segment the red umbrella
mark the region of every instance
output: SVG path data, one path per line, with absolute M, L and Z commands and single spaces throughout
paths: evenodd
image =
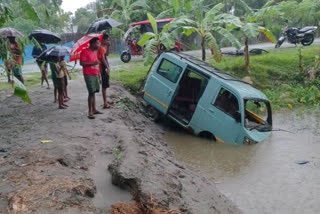
M 88 47 L 89 45 L 89 41 L 93 38 L 97 37 L 101 42 L 103 35 L 101 34 L 88 34 L 90 35 L 86 35 L 79 39 L 72 47 L 70 55 L 70 62 L 72 61 L 79 60 L 80 58 L 80 54 L 83 49 Z

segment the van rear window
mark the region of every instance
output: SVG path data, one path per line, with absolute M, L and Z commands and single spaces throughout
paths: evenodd
M 157 72 L 158 73 L 162 76 L 174 83 L 176 83 L 182 71 L 182 68 L 179 66 L 165 59 L 161 62 L 161 64 Z

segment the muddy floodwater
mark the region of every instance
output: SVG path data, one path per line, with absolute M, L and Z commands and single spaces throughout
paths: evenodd
M 172 129 L 168 130 L 165 139 L 174 152 L 177 159 L 191 166 L 193 169 L 205 174 L 214 179 L 220 189 L 225 195 L 229 197 L 247 214 L 284 214 L 288 213 L 293 214 L 315 214 L 320 212 L 320 114 L 308 112 L 301 114 L 274 115 L 274 129 L 283 129 L 292 132 L 274 131 L 270 137 L 265 141 L 259 144 L 250 146 L 240 146 L 224 144 L 218 144 L 192 136 L 185 132 Z M 300 166 L 301 161 L 310 161 Z

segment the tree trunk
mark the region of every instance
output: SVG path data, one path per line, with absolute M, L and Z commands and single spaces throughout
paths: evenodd
M 250 64 L 250 60 L 249 49 L 249 44 L 247 43 L 249 43 L 248 39 L 249 41 L 248 37 L 246 37 L 245 42 L 244 54 L 245 56 L 245 68 L 248 73 L 250 73 L 250 66 L 249 68 Z
M 303 69 L 302 58 L 302 50 L 301 46 L 298 46 L 298 54 L 299 68 L 299 72 L 302 73 L 303 73 Z
M 206 59 L 206 54 L 205 50 L 206 52 L 205 47 L 205 37 L 202 37 L 201 47 L 202 49 L 202 60 L 205 61 Z

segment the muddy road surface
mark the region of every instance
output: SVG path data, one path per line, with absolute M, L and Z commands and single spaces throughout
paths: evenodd
M 107 213 L 111 204 L 121 201 L 129 201 L 133 193 L 145 204 L 151 203 L 161 208 L 170 209 L 177 209 L 184 213 L 204 214 L 211 213 L 243 213 L 240 209 L 217 189 L 214 179 L 210 179 L 178 162 L 169 148 L 163 140 L 163 127 L 153 123 L 141 113 L 139 102 L 118 84 L 112 83 L 108 94 L 113 103 L 113 109 L 101 110 L 102 99 L 101 94 L 97 94 L 97 108 L 104 113 L 91 120 L 87 119 L 87 93 L 84 82 L 82 78 L 69 82 L 69 93 L 72 99 L 68 102 L 69 108 L 65 110 L 59 110 L 57 104 L 53 104 L 53 92 L 48 90 L 39 88 L 29 92 L 33 105 L 26 104 L 15 97 L 1 98 L 0 112 L 0 213 L 78 213 Z
M 300 115 L 294 113 L 278 114 L 274 114 L 274 128 L 286 130 L 293 133 L 281 131 L 275 131 L 266 141 L 256 145 L 246 146 L 238 146 L 223 144 L 214 144 L 210 141 L 203 140 L 189 135 L 184 132 L 173 131 L 173 129 L 168 130 L 166 134 L 166 140 L 175 153 L 177 159 L 187 164 L 192 167 L 200 173 L 204 173 L 216 179 L 218 187 L 222 192 L 236 202 L 243 211 L 248 214 L 283 214 L 287 213 L 294 214 L 314 214 L 319 213 L 320 207 L 320 124 L 319 120 L 320 116 L 319 112 L 305 112 Z

